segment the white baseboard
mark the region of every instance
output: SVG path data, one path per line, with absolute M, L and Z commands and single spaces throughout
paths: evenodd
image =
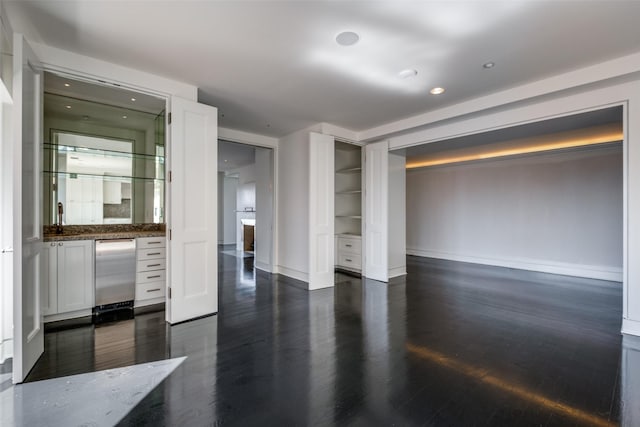
M 272 273 L 272 266 L 269 264 L 255 260 L 255 268 L 268 273 Z
M 296 279 L 307 283 L 309 282 L 308 273 L 286 267 L 279 265 L 278 267 L 277 265 L 278 274 L 282 274 L 282 275 Z
M 13 340 L 11 339 L 7 339 L 1 342 L 0 343 L 0 364 L 5 362 L 4 361 L 6 360 L 13 357 Z
M 406 271 L 406 265 L 402 266 L 393 268 L 389 268 L 388 273 L 389 280 L 390 279 L 396 277 L 402 276 L 407 274 Z
M 623 318 L 622 324 L 622 328 L 621 332 L 624 334 L 628 335 L 639 336 L 640 338 L 640 321 L 637 321 L 626 318 Z
M 410 255 L 464 262 L 486 265 L 519 269 L 547 273 L 587 278 L 610 281 L 622 282 L 623 276 L 622 268 L 576 264 L 521 258 L 489 258 L 481 256 L 440 252 L 424 250 L 412 248 L 407 248 L 406 253 Z
M 75 311 L 44 316 L 44 323 L 56 321 L 65 320 L 82 317 L 88 316 L 92 316 L 92 309 L 84 309 Z

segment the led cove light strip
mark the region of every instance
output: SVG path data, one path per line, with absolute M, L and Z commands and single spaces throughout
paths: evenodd
M 623 132 L 619 132 L 591 137 L 565 140 L 560 142 L 537 145 L 511 149 L 492 151 L 487 152 L 433 160 L 412 162 L 406 164 L 406 168 L 409 169 L 433 166 L 455 163 L 504 157 L 524 154 L 533 153 L 585 146 L 608 143 L 618 142 L 623 139 Z

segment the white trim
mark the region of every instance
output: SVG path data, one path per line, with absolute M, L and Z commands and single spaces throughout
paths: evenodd
M 255 268 L 268 273 L 272 273 L 270 265 L 259 261 L 256 261 L 255 264 Z
M 143 92 L 177 96 L 192 101 L 197 101 L 197 86 L 165 78 L 160 76 L 100 60 L 68 51 L 37 43 L 30 43 L 34 51 L 41 61 L 45 69 L 81 77 L 85 76 L 94 80 L 109 82 Z
M 563 275 L 609 281 L 622 282 L 622 268 L 565 263 L 542 260 L 522 258 L 493 258 L 480 255 L 458 254 L 407 248 L 407 254 L 422 257 L 432 258 L 509 268 Z
M 81 309 L 83 310 L 78 310 L 70 312 L 61 313 L 44 316 L 44 323 L 47 323 L 56 321 L 65 320 L 83 317 L 92 316 L 92 309 Z
M 308 285 L 308 273 L 293 269 L 279 265 L 277 267 L 278 274 L 280 274 L 304 282 Z
M 636 336 L 640 336 L 640 321 L 637 321 L 626 318 L 623 318 L 622 323 L 621 333 Z
M 256 146 L 268 148 L 277 148 L 279 139 L 262 135 L 223 127 L 218 127 L 218 140 L 241 143 Z
M 389 267 L 388 276 L 389 279 L 405 275 L 407 274 L 405 265 L 400 267 L 390 268 Z
M 358 140 L 358 133 L 354 131 L 344 128 L 328 123 L 322 122 L 324 123 L 319 123 L 320 129 L 320 133 L 333 136 L 338 140 L 346 142 L 357 145 L 365 145 Z
M 497 106 L 509 104 L 556 92 L 618 77 L 640 71 L 640 53 L 636 53 L 575 70 L 480 97 L 433 111 L 421 114 L 368 129 L 357 134 L 360 141 L 369 141 L 382 138 L 391 134 L 424 126 L 454 117 L 475 113 Z

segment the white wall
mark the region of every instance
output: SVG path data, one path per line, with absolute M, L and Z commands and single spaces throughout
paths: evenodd
M 287 136 L 280 139 L 279 144 L 277 202 L 278 241 L 277 252 L 278 272 L 291 277 L 307 282 L 309 269 L 309 141 L 309 131 L 305 130 Z
M 410 170 L 407 174 L 407 252 L 411 254 L 581 276 L 621 281 L 623 254 L 623 168 L 621 143 L 605 148 L 594 148 L 464 164 Z
M 274 200 L 273 149 L 260 148 L 256 148 L 255 157 L 256 161 L 255 166 L 255 197 L 256 217 L 255 240 L 256 244 L 255 253 L 255 267 L 265 271 L 271 272 L 273 268 L 273 262 L 272 258 L 273 250 L 273 208 Z

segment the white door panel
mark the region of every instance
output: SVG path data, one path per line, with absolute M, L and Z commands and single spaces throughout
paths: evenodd
M 14 383 L 22 382 L 43 352 L 44 347 L 42 314 L 40 300 L 40 260 L 42 225 L 41 221 L 42 203 L 41 179 L 42 135 L 42 67 L 21 34 L 14 34 L 14 83 L 13 91 L 14 105 L 13 109 L 14 123 L 14 163 L 17 167 L 14 171 L 14 249 L 16 254 L 14 258 L 14 348 L 13 379 Z
M 171 147 L 170 220 L 171 238 L 169 249 L 170 298 L 168 304 L 167 319 L 171 324 L 218 312 L 217 272 L 217 109 L 212 107 L 173 97 L 172 102 Z
M 335 245 L 334 230 L 334 198 L 335 194 L 334 183 L 334 140 L 333 136 L 310 132 L 310 183 L 309 194 L 310 202 L 309 220 L 310 228 L 309 232 L 310 252 L 309 290 L 334 286 Z
M 365 186 L 366 190 L 365 199 L 366 212 L 365 225 L 365 266 L 363 275 L 368 278 L 388 282 L 388 142 L 384 141 L 372 144 L 368 144 L 365 148 Z

